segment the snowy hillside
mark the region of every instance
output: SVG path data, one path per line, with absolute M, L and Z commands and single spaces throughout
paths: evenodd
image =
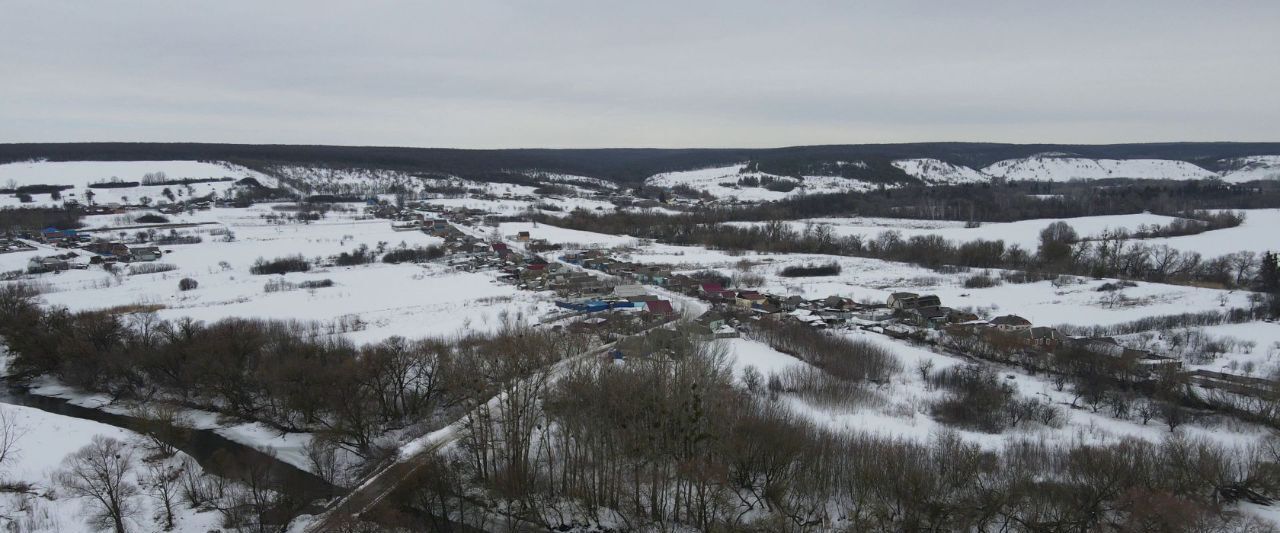
M 117 203 L 126 204 L 146 198 L 159 202 L 167 190 L 176 197 L 197 197 L 223 193 L 235 186 L 235 181 L 250 177 L 265 186 L 276 186 L 275 179 L 247 168 L 231 164 L 193 161 L 78 161 L 66 162 L 33 161 L 29 162 L 0 164 L 0 186 L 9 189 L 37 185 L 71 186 L 55 196 L 47 193 L 31 194 L 31 202 L 24 203 L 14 194 L 0 196 L 0 207 L 27 205 L 60 205 L 66 200 L 76 200 L 88 203 L 87 192 L 93 190 L 92 203 L 103 204 Z M 148 179 L 175 182 L 186 180 L 218 180 L 227 178 L 231 180 L 195 183 L 184 185 L 148 185 Z M 93 184 L 113 181 L 141 183 L 137 186 L 116 188 L 89 188 Z
M 929 183 L 943 184 L 970 183 L 988 181 L 989 177 L 978 171 L 965 166 L 951 164 L 937 159 L 923 158 L 919 159 L 908 159 L 892 161 L 893 165 L 911 176 Z
M 1228 168 L 1232 168 L 1221 175 L 1223 180 L 1229 183 L 1240 183 L 1257 180 L 1280 180 L 1280 156 L 1249 156 L 1228 161 Z
M 1074 179 L 1097 179 L 1120 178 L 1148 179 L 1191 180 L 1217 177 L 1215 173 L 1187 162 L 1171 160 L 1141 159 L 1120 160 L 1108 159 L 1092 159 L 1041 155 L 1027 158 L 1000 161 L 982 169 L 983 173 L 990 176 L 1012 180 L 1067 181 Z
M 0 184 L 21 186 L 26 185 L 70 185 L 80 188 L 96 182 L 103 182 L 115 179 L 119 181 L 141 181 L 147 173 L 164 173 L 169 180 L 230 178 L 234 179 L 253 178 L 267 186 L 273 186 L 275 181 L 260 173 L 243 167 L 226 163 L 215 163 L 195 161 L 34 161 L 28 162 L 0 164 Z
M 719 199 L 730 199 L 744 201 L 773 201 L 797 195 L 867 190 L 878 187 L 874 184 L 857 180 L 831 176 L 805 176 L 801 179 L 758 172 L 743 172 L 746 163 L 729 166 L 663 173 L 652 176 L 645 181 L 646 185 L 658 187 L 686 186 L 709 194 Z M 772 190 L 764 186 L 767 181 L 795 183 L 796 187 L 788 191 Z M 753 185 L 749 180 L 755 180 Z

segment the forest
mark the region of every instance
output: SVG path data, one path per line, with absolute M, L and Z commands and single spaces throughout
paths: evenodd
M 1280 143 L 1165 143 L 1098 145 L 966 143 L 926 143 L 806 146 L 757 149 L 722 148 L 706 149 L 527 149 L 471 150 L 430 148 L 176 143 L 29 143 L 25 144 L 0 144 L 0 163 L 44 158 L 53 161 L 84 160 L 210 160 L 233 162 L 257 169 L 283 164 L 320 165 L 390 169 L 414 173 L 443 173 L 487 182 L 490 176 L 508 174 L 512 169 L 576 174 L 611 180 L 623 184 L 636 184 L 657 173 L 753 161 L 762 170 L 790 176 L 819 169 L 850 177 L 888 183 L 903 181 L 904 174 L 887 164 L 888 160 L 908 158 L 933 158 L 955 164 L 981 167 L 1002 159 L 1019 158 L 1047 152 L 1064 153 L 1093 158 L 1147 158 L 1185 160 L 1215 171 L 1223 158 L 1276 154 L 1280 156 Z M 841 161 L 868 160 L 868 169 L 840 164 Z

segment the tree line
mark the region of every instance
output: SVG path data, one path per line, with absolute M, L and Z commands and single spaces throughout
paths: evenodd
M 1034 251 L 999 240 L 978 240 L 956 243 L 937 235 L 917 235 L 905 238 L 899 231 L 887 230 L 874 237 L 836 236 L 828 225 L 811 224 L 799 229 L 779 220 L 746 225 L 703 222 L 702 216 L 674 216 L 621 213 L 602 215 L 581 211 L 559 219 L 543 219 L 548 224 L 580 230 L 629 235 L 674 244 L 729 250 L 747 250 L 771 253 L 808 253 L 870 258 L 909 263 L 935 269 L 947 267 L 990 268 L 1025 271 L 1035 274 L 1025 281 L 1040 281 L 1060 274 L 1131 279 L 1163 283 L 1206 284 L 1219 287 L 1253 289 L 1271 292 L 1265 274 L 1274 271 L 1275 254 L 1244 251 L 1208 258 L 1198 253 L 1127 239 L 1117 232 L 1083 240 L 1067 222 L 1050 223 L 1041 233 L 1039 246 Z M 1271 299 L 1272 312 L 1280 312 L 1280 302 Z

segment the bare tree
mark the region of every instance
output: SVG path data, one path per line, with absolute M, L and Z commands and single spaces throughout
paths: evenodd
M 148 470 L 143 480 L 149 494 L 160 506 L 158 514 L 163 513 L 156 519 L 162 519 L 166 531 L 174 529 L 174 509 L 179 497 L 181 470 L 160 460 L 148 464 Z
M 17 459 L 20 453 L 19 442 L 26 433 L 28 429 L 18 425 L 16 417 L 10 408 L 0 408 L 0 477 L 3 477 L 3 470 L 6 465 Z
M 139 488 L 130 480 L 133 467 L 133 451 L 123 442 L 113 438 L 98 435 L 93 437 L 91 443 L 66 457 L 62 468 L 56 475 L 56 481 L 74 496 L 89 499 L 94 512 L 90 517 L 90 522 L 97 527 L 113 529 L 116 533 L 126 533 L 125 525 L 138 511 L 133 499 L 139 492 Z

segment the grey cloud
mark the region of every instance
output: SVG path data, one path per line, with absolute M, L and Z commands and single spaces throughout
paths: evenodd
M 1108 142 L 1174 140 L 1277 140 L 1280 107 L 1273 102 L 1280 85 L 1280 5 L 1275 2 L 1006 2 L 983 0 L 971 2 L 380 2 L 0 2 L 0 61 L 7 73 L 0 87 L 0 142 L 103 140 L 317 143 L 476 147 L 537 146 L 768 146 L 819 143 L 960 140 L 1027 142 Z

